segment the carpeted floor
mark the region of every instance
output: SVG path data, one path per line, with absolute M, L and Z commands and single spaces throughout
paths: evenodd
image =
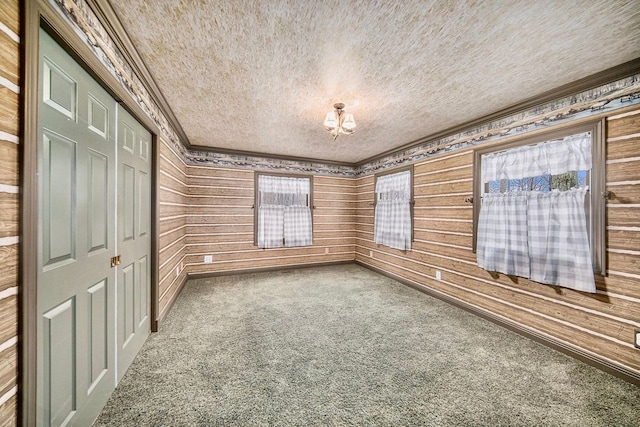
M 321 425 L 540 426 L 640 426 L 640 388 L 615 377 L 354 264 L 196 280 L 189 281 L 158 333 L 151 335 L 97 420 L 95 426 L 148 426 L 278 425 L 316 426 Z

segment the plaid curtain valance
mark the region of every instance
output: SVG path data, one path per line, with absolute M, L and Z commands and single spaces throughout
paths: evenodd
M 591 135 L 588 131 L 560 139 L 529 146 L 525 146 L 488 154 L 482 156 L 482 183 L 505 179 L 517 179 L 547 175 L 555 175 L 570 171 L 590 170 L 592 166 L 591 143 Z

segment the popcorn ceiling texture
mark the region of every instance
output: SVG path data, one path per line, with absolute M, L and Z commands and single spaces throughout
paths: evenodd
M 635 75 L 576 94 L 562 98 L 504 117 L 437 139 L 425 139 L 419 144 L 403 150 L 399 150 L 370 162 L 362 164 L 355 168 L 333 164 L 329 162 L 292 160 L 263 157 L 259 155 L 251 156 L 199 150 L 195 147 L 191 150 L 186 149 L 158 107 L 152 100 L 137 77 L 84 0 L 51 0 L 52 4 L 57 4 L 62 15 L 66 18 L 106 67 L 122 84 L 158 127 L 160 133 L 189 163 L 231 167 L 344 176 L 362 176 L 384 169 L 416 161 L 439 154 L 444 151 L 450 151 L 494 140 L 498 138 L 520 134 L 599 113 L 610 112 L 622 107 L 640 103 L 640 75 Z
M 357 177 L 364 176 L 386 169 L 396 167 L 437 155 L 447 151 L 452 151 L 496 140 L 508 136 L 520 135 L 577 119 L 614 111 L 620 108 L 640 104 L 640 75 L 635 75 L 574 95 L 563 98 L 496 120 L 438 139 L 430 140 L 405 150 L 400 150 L 354 167 L 290 160 L 283 160 L 191 150 L 186 152 L 186 161 L 193 164 L 204 164 L 222 166 L 238 166 L 256 169 L 262 169 Z
M 331 0 L 321 2 L 273 1 L 110 0 L 113 6 L 193 145 L 346 162 L 357 162 L 446 129 L 481 117 L 546 91 L 640 57 L 640 11 L 637 1 L 512 1 L 464 2 L 420 1 L 407 2 Z M 321 125 L 325 115 L 338 100 L 354 115 L 359 126 L 356 135 L 339 137 L 335 143 Z

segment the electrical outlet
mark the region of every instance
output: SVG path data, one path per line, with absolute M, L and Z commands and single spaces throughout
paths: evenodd
M 635 337 L 634 344 L 636 348 L 640 349 L 640 329 L 638 328 L 636 328 L 634 334 L 635 332 Z
M 325 254 L 329 254 L 329 248 L 325 248 Z
M 205 255 L 204 258 L 204 263 L 212 263 L 213 261 L 212 255 Z
M 369 255 L 372 259 L 373 257 L 373 251 L 369 251 Z
M 437 270 L 436 271 L 435 275 L 436 279 L 436 280 L 441 281 L 442 279 L 441 271 Z

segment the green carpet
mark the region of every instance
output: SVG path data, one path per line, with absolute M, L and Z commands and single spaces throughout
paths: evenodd
M 96 426 L 140 426 L 281 425 L 316 426 L 320 425 L 539 426 L 640 426 L 640 388 L 436 299 L 356 265 L 336 266 L 193 280 L 188 282 L 158 333 L 151 335 L 97 420 Z

